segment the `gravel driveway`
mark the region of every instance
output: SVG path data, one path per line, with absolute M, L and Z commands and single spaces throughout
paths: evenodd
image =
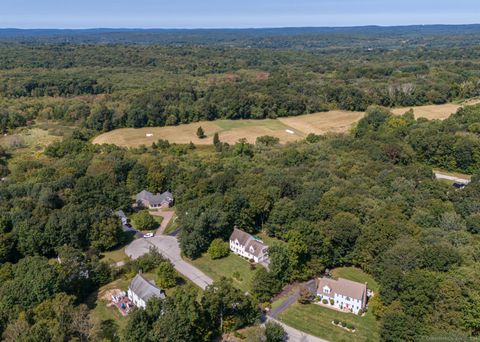
M 130 258 L 135 259 L 149 252 L 150 247 L 156 247 L 160 253 L 171 261 L 177 271 L 189 279 L 201 288 L 204 289 L 209 285 L 213 283 L 213 280 L 207 276 L 202 272 L 181 258 L 180 248 L 176 238 L 172 236 L 166 236 L 163 235 L 150 238 L 140 238 L 135 240 L 126 247 L 125 252 Z

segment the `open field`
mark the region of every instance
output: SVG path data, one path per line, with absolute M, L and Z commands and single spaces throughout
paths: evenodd
M 316 304 L 303 305 L 295 303 L 281 314 L 279 318 L 282 322 L 292 327 L 313 335 L 332 341 L 379 341 L 379 327 L 372 313 L 368 312 L 362 317 L 349 313 L 344 313 L 334 310 L 326 308 Z M 335 319 L 353 324 L 356 329 L 355 333 L 349 332 L 339 327 L 334 326 L 331 322 Z
M 201 270 L 215 281 L 218 281 L 221 277 L 232 278 L 234 286 L 235 286 L 243 291 L 250 291 L 250 286 L 254 271 L 250 269 L 250 265 L 248 261 L 232 253 L 228 256 L 222 259 L 212 260 L 208 254 L 205 254 L 200 258 L 193 260 L 188 260 L 191 264 Z M 240 280 L 233 277 L 233 272 L 238 272 L 240 276 Z M 255 267 L 263 267 L 258 265 Z
M 219 133 L 221 141 L 233 144 L 242 138 L 246 138 L 250 143 L 255 143 L 256 137 L 267 135 L 277 137 L 283 142 L 295 141 L 305 136 L 303 133 L 283 124 L 279 120 L 267 119 L 265 120 L 220 120 L 208 122 L 200 122 L 176 126 L 156 127 L 149 127 L 136 129 L 130 128 L 119 129 L 105 133 L 97 137 L 93 141 L 94 144 L 114 144 L 125 147 L 133 147 L 142 145 L 149 146 L 160 139 L 165 139 L 172 143 L 185 144 L 192 142 L 197 145 L 208 145 L 212 144 L 212 140 L 215 133 Z M 196 134 L 197 129 L 201 126 L 207 136 L 205 139 L 199 139 Z M 286 132 L 287 128 L 295 132 L 292 134 Z
M 268 135 L 279 138 L 281 143 L 291 142 L 302 139 L 309 134 L 342 133 L 347 131 L 364 116 L 364 112 L 330 111 L 285 118 L 257 120 L 226 120 L 206 121 L 176 126 L 156 127 L 148 127 L 136 129 L 132 128 L 124 128 L 115 130 L 99 135 L 93 140 L 93 144 L 114 144 L 124 147 L 136 147 L 142 145 L 149 146 L 160 139 L 165 139 L 172 143 L 185 144 L 192 142 L 197 145 L 207 145 L 212 144 L 213 134 L 218 133 L 221 141 L 233 144 L 242 138 L 246 138 L 248 142 L 255 143 L 257 137 Z M 410 109 L 414 110 L 415 117 L 423 117 L 429 119 L 446 119 L 460 108 L 462 104 L 449 103 L 441 105 L 432 105 L 391 109 L 395 115 L 402 115 Z M 207 137 L 201 140 L 195 135 L 199 125 L 203 128 Z M 479 100 L 466 102 L 466 104 L 475 104 L 480 102 Z

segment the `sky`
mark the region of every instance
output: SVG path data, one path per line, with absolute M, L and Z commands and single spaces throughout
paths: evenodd
M 463 24 L 480 22 L 480 0 L 172 0 L 10 0 L 0 0 L 0 27 L 5 28 L 144 28 L 227 28 L 266 27 L 341 26 L 381 25 L 385 26 L 419 24 Z

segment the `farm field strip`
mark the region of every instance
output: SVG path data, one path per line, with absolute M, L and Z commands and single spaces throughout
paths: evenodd
M 365 112 L 333 111 L 323 112 L 275 119 L 249 120 L 230 120 L 222 119 L 214 121 L 204 121 L 174 126 L 134 128 L 121 128 L 100 135 L 93 139 L 93 144 L 113 144 L 124 147 L 137 147 L 142 145 L 149 146 L 160 139 L 167 140 L 172 143 L 183 144 L 193 143 L 197 145 L 211 145 L 214 134 L 218 133 L 221 141 L 231 144 L 236 143 L 239 139 L 244 138 L 251 143 L 255 143 L 257 137 L 268 135 L 279 138 L 281 143 L 293 142 L 302 139 L 311 133 L 317 134 L 334 133 L 343 133 L 349 130 L 364 116 Z M 414 110 L 415 117 L 423 117 L 429 119 L 437 119 L 444 120 L 457 111 L 463 104 L 449 103 L 441 105 L 432 105 L 391 109 L 394 115 L 402 115 L 410 109 Z M 201 139 L 197 138 L 196 131 L 200 125 L 205 132 L 207 138 Z M 479 100 L 466 102 L 466 104 L 475 104 L 480 102 Z

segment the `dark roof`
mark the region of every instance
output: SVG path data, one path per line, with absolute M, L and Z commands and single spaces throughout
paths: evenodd
M 320 278 L 318 285 L 318 292 L 321 293 L 323 292 L 323 287 L 328 286 L 332 292 L 341 295 L 353 298 L 360 300 L 364 300 L 366 295 L 367 285 L 342 278 L 336 280 L 328 278 Z
M 263 242 L 256 239 L 249 234 L 235 227 L 229 239 L 232 241 L 238 240 L 240 245 L 245 246 L 245 251 L 258 257 L 262 254 L 264 249 L 267 247 Z
M 155 195 L 148 191 L 144 190 L 135 196 L 137 201 L 141 201 L 146 200 L 152 205 L 159 205 L 166 201 L 170 202 L 173 201 L 173 197 L 172 193 L 168 192 L 169 191 L 162 193 L 163 194 L 158 193 Z
M 140 274 L 137 274 L 130 283 L 129 288 L 135 294 L 146 302 L 153 297 L 158 297 L 164 300 L 165 296 L 161 290 L 152 283 L 146 279 Z

